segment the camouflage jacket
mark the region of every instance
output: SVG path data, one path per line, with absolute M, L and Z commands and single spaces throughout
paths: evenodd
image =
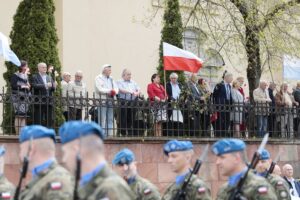
M 80 199 L 85 200 L 102 200 L 100 199 L 107 200 L 132 200 L 136 199 L 133 193 L 130 189 L 128 185 L 123 179 L 113 172 L 106 166 L 90 181 L 90 182 L 83 186 L 79 188 L 78 194 Z
M 212 200 L 210 190 L 204 182 L 199 178 L 195 175 L 192 175 L 191 179 L 187 187 L 186 191 L 186 195 L 185 199 L 188 200 Z M 178 191 L 181 189 L 182 185 L 183 184 L 181 184 L 177 186 L 176 183 L 174 183 L 170 185 L 165 192 L 162 198 L 162 200 L 173 200 L 175 197 Z
M 145 179 L 137 175 L 134 182 L 130 184 L 129 185 L 132 191 L 133 191 L 137 198 L 137 200 L 159 200 L 161 199 L 160 194 L 157 188 L 152 183 Z
M 49 166 L 50 167 L 42 172 L 36 177 L 31 181 L 29 183 L 21 193 L 18 199 L 25 200 L 38 200 L 36 199 L 43 200 L 72 200 L 73 196 L 73 191 L 74 183 L 72 177 L 68 171 L 64 168 L 59 165 L 55 162 Z
M 289 191 L 289 187 L 287 183 L 284 179 L 277 175 L 273 174 L 269 174 L 267 179 L 268 181 L 273 187 L 274 188 L 278 199 L 283 200 L 291 200 L 291 197 Z
M 267 181 L 265 178 L 255 175 L 253 172 L 249 171 L 247 178 L 241 190 L 242 192 L 242 196 L 246 198 L 244 199 L 251 200 L 277 200 L 277 197 L 275 192 L 273 188 Z M 235 187 L 230 186 L 226 183 L 219 189 L 216 200 L 228 200 L 233 191 L 234 191 Z
M 4 177 L 4 175 L 1 175 L 0 178 L 0 200 L 4 200 L 4 199 L 6 200 L 13 199 L 13 197 L 15 190 L 15 186 Z

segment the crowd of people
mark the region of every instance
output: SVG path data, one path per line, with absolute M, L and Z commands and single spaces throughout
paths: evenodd
M 299 135 L 298 107 L 300 102 L 300 82 L 291 94 L 287 84 L 283 83 L 277 92 L 275 83 L 261 80 L 258 88 L 253 91 L 254 102 L 250 102 L 244 91 L 244 77 L 234 79 L 232 74 L 227 72 L 223 76 L 223 80 L 212 89 L 204 78 L 200 78 L 194 73 L 190 75 L 185 83 L 179 83 L 177 74 L 173 72 L 170 75 L 165 88 L 162 84 L 158 74 L 153 74 L 147 88 L 147 93 L 150 109 L 147 113 L 151 115 L 154 136 L 177 135 L 183 134 L 188 136 L 217 137 L 231 136 L 236 137 L 248 137 L 251 129 L 256 132 L 255 137 L 262 137 L 268 131 L 274 136 L 285 138 L 292 138 Z M 142 107 L 137 101 L 145 98 L 138 84 L 132 80 L 132 75 L 130 69 L 123 69 L 120 80 L 114 80 L 111 75 L 112 71 L 111 65 L 106 64 L 102 66 L 102 71 L 95 79 L 94 98 L 99 101 L 88 109 L 92 120 L 100 124 L 104 128 L 106 136 L 114 136 L 116 129 L 121 136 L 143 136 L 143 130 L 149 127 L 139 120 L 144 120 Z M 28 78 L 29 69 L 26 61 L 22 61 L 19 69 L 11 78 L 12 97 L 15 114 L 15 125 L 17 134 L 21 127 L 25 126 L 28 115 L 29 105 L 20 100 L 19 96 L 31 94 L 39 97 L 33 102 L 33 123 L 53 127 L 54 123 L 53 110 L 53 93 L 58 85 L 52 74 L 53 67 L 48 69 L 45 63 L 38 63 L 38 73 L 33 75 L 31 79 Z M 61 81 L 63 102 L 62 104 L 65 121 L 76 120 L 89 119 L 87 113 L 82 111 L 87 108 L 87 89 L 83 79 L 83 71 L 77 71 L 73 81 L 69 72 L 63 72 Z
M 59 129 L 62 155 L 61 160 L 63 166 L 58 163 L 56 157 L 56 134 L 54 129 L 50 129 L 40 125 L 32 125 L 23 127 L 19 135 L 20 147 L 19 157 L 23 162 L 22 171 L 19 183 L 16 187 L 5 178 L 3 169 L 5 149 L 0 146 L 0 193 L 2 199 L 18 199 L 22 200 L 31 199 L 61 199 L 65 200 L 80 199 L 142 200 L 172 200 L 176 199 L 197 200 L 212 200 L 211 187 L 197 175 L 200 165 L 195 165 L 193 170 L 194 146 L 191 141 L 183 140 L 184 141 L 172 140 L 165 143 L 162 148 L 165 155 L 171 171 L 177 175 L 174 181 L 163 191 L 159 192 L 157 187 L 148 180 L 140 176 L 138 172 L 138 162 L 133 151 L 127 148 L 122 149 L 113 156 L 112 163 L 112 169 L 106 158 L 104 141 L 105 132 L 97 123 L 79 120 L 65 122 Z M 256 154 L 259 163 L 249 165 L 246 154 L 247 146 L 241 139 L 225 138 L 217 141 L 211 146 L 210 150 L 215 158 L 213 162 L 219 169 L 219 176 L 227 177 L 227 181 L 219 188 L 216 196 L 216 200 L 239 199 L 257 200 L 262 199 L 289 200 L 293 197 L 299 197 L 300 191 L 300 182 L 293 177 L 293 167 L 287 163 L 282 167 L 283 173 L 277 164 L 272 171 L 272 160 L 267 148 Z M 31 171 L 31 181 L 22 186 L 23 179 Z M 204 158 L 208 149 L 201 152 Z

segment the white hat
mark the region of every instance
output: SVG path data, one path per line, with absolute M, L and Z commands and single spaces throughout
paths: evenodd
M 111 68 L 111 65 L 109 64 L 104 64 L 102 67 L 102 72 L 107 68 Z

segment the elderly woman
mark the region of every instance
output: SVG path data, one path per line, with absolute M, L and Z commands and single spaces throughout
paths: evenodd
M 231 93 L 232 97 L 233 106 L 233 110 L 231 113 L 231 119 L 233 123 L 234 129 L 234 137 L 240 137 L 240 124 L 242 124 L 243 116 L 243 106 L 244 98 L 240 91 L 239 92 L 240 87 L 240 83 L 237 81 L 233 81 Z
M 147 91 L 149 99 L 152 102 L 156 101 L 157 102 L 165 102 L 166 98 L 166 93 L 164 88 L 163 85 L 160 84 L 160 78 L 158 74 L 153 74 L 151 78 L 151 82 L 147 87 Z M 161 136 L 162 134 L 162 126 L 161 122 L 164 121 L 166 121 L 166 111 L 164 107 L 161 107 L 157 109 L 154 109 L 155 125 L 154 123 L 155 129 L 155 136 Z
M 28 80 L 28 76 L 29 70 L 28 65 L 26 61 L 21 61 L 21 65 L 16 73 L 13 74 L 10 81 L 12 90 L 12 96 L 13 104 L 15 115 L 15 130 L 18 135 L 19 133 L 21 128 L 25 126 L 26 124 L 26 119 L 29 105 L 26 102 L 26 98 L 30 93 L 30 85 Z

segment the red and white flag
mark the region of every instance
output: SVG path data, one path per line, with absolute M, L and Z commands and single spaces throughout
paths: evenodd
M 164 42 L 163 43 L 163 52 L 164 70 L 185 71 L 194 72 L 192 73 L 197 73 L 202 66 L 203 61 L 202 60 L 192 53 L 181 49 L 177 47 Z

